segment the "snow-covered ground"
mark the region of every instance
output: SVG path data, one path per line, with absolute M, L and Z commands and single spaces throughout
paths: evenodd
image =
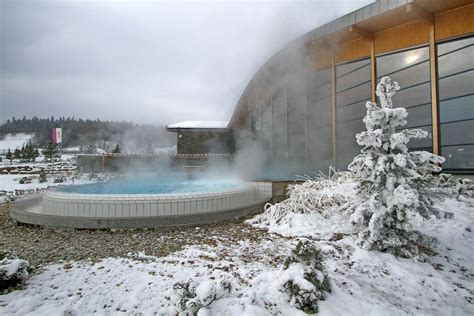
M 168 155 L 176 155 L 177 153 L 177 145 L 170 147 L 165 147 L 155 148 L 154 151 L 155 154 Z
M 27 144 L 29 140 L 31 140 L 34 135 L 35 134 L 20 133 L 16 133 L 18 134 L 8 134 L 2 139 L 0 139 L 0 153 L 6 152 L 9 148 L 10 149 L 12 153 L 16 148 L 20 148 L 25 144 Z
M 429 236 L 436 237 L 438 241 L 433 250 L 438 254 L 430 257 L 426 262 L 418 262 L 412 259 L 398 258 L 390 254 L 364 250 L 356 246 L 356 235 L 350 235 L 351 227 L 347 218 L 340 214 L 334 214 L 326 218 L 315 214 L 310 215 L 292 214 L 285 218 L 282 225 L 274 223 L 267 225 L 269 231 L 292 237 L 300 236 L 313 240 L 326 254 L 326 264 L 333 291 L 326 301 L 320 302 L 320 314 L 325 315 L 394 315 L 407 314 L 430 315 L 471 315 L 474 308 L 474 235 L 472 231 L 474 224 L 474 207 L 462 202 L 450 200 L 438 203 L 438 208 L 455 213 L 453 218 L 440 220 L 432 219 L 423 223 L 420 230 Z
M 50 265 L 27 281 L 25 289 L 0 296 L 0 314 L 5 315 L 79 315 L 95 313 L 102 314 L 133 314 L 137 313 L 169 315 L 176 311 L 177 294 L 173 287 L 177 282 L 189 282 L 198 285 L 197 297 L 204 301 L 213 293 L 220 293 L 221 298 L 202 308 L 198 315 L 297 315 L 303 313 L 295 308 L 281 287 L 289 272 L 282 267 L 284 259 L 299 240 L 308 240 L 321 249 L 332 290 L 325 301 L 319 301 L 319 315 L 472 315 L 474 304 L 474 201 L 461 202 L 452 199 L 437 203 L 437 207 L 454 213 L 454 217 L 440 220 L 433 219 L 423 222 L 419 229 L 426 234 L 438 238 L 432 253 L 425 261 L 398 258 L 390 254 L 364 250 L 356 245 L 356 236 L 352 234 L 348 219 L 340 212 L 304 214 L 288 213 L 283 220 L 275 221 L 266 212 L 248 223 L 269 229 L 269 233 L 263 239 L 230 241 L 220 236 L 212 236 L 216 243 L 187 246 L 182 250 L 165 257 L 151 257 L 143 253 L 131 254 L 125 258 L 108 258 L 98 263 L 84 262 Z M 354 193 L 354 185 L 345 182 L 333 190 L 350 198 Z M 223 280 L 229 282 L 231 290 L 224 292 L 220 286 Z M 167 240 L 155 240 L 161 244 Z

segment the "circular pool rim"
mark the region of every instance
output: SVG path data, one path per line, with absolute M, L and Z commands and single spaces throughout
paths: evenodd
M 147 194 L 89 194 L 62 192 L 54 188 L 46 190 L 41 198 L 14 203 L 10 210 L 10 214 L 15 220 L 25 223 L 49 226 L 79 228 L 143 228 L 205 224 L 246 216 L 249 212 L 262 211 L 263 207 L 272 197 L 272 183 L 246 182 L 243 188 L 223 191 Z

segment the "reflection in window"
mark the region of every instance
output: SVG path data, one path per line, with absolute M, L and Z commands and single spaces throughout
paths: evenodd
M 283 87 L 273 95 L 272 99 L 273 115 L 273 129 L 272 152 L 273 150 L 272 162 L 275 162 L 277 164 L 281 163 L 285 160 L 287 155 L 286 141 L 286 136 L 287 94 L 286 95 L 287 90 L 286 87 Z
M 263 104 L 262 108 L 262 112 L 261 117 L 262 115 L 261 132 L 261 149 L 264 154 L 264 158 L 266 162 L 269 162 L 271 158 L 272 146 L 272 110 L 270 102 L 270 99 L 266 99 L 268 100 Z
M 393 80 L 398 82 L 401 88 L 393 97 L 393 102 L 396 107 L 406 107 L 408 112 L 407 125 L 400 128 L 419 128 L 428 132 L 429 137 L 422 140 L 412 140 L 408 145 L 411 150 L 422 150 L 432 151 L 432 138 L 431 97 L 429 51 L 428 46 L 410 50 L 377 57 L 376 62 L 378 82 L 384 76 L 390 76 Z
M 355 156 L 359 154 L 361 148 L 356 141 L 355 135 L 364 130 L 364 125 L 362 119 L 366 112 L 365 105 L 371 98 L 371 85 L 370 60 L 365 59 L 359 61 L 338 65 L 336 67 L 336 167 L 339 169 L 345 169 Z
M 332 72 L 331 68 L 327 68 L 311 72 L 308 77 L 307 88 L 307 140 L 308 142 L 307 147 L 308 153 L 307 162 L 309 170 L 327 172 L 332 162 L 332 100 L 331 96 L 332 88 L 332 81 L 331 83 Z
M 287 94 L 288 94 L 287 103 L 288 101 L 288 163 L 296 169 L 295 171 L 301 172 L 304 166 L 305 156 L 305 132 L 306 98 L 306 78 L 303 76 L 300 76 L 293 78 L 289 81 Z
M 439 108 L 440 118 L 440 133 L 441 155 L 445 157 L 446 161 L 443 165 L 444 169 L 452 170 L 461 169 L 474 169 L 474 57 L 474 37 L 462 39 L 437 45 L 438 63 Z

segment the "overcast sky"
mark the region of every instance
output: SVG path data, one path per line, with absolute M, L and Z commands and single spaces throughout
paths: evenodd
M 98 0 L 94 1 L 56 0 L 0 0 L 0 49 L 1 53 L 0 86 L 0 123 L 13 116 L 22 117 L 74 116 L 78 118 L 97 118 L 111 120 L 125 120 L 140 123 L 165 124 L 186 120 L 228 120 L 243 90 L 258 68 L 272 55 L 291 40 L 323 24 L 372 2 L 372 0 L 339 0 L 287 1 L 281 0 L 237 1 L 126 1 Z

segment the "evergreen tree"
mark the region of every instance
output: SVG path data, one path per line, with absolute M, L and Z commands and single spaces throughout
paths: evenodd
M 112 152 L 113 153 L 121 153 L 121 146 L 120 148 L 119 144 L 117 144 L 113 147 Z
M 39 174 L 39 183 L 43 183 L 47 181 L 47 176 L 44 170 L 41 170 Z
M 38 148 L 35 148 L 34 150 L 33 157 L 33 161 L 36 161 L 34 160 L 40 156 L 40 154 Z
M 14 150 L 13 157 L 15 159 L 21 159 L 21 150 L 17 148 Z
M 10 160 L 10 164 L 11 163 L 13 159 L 13 155 L 10 149 L 9 147 L 6 155 L 6 159 Z
M 56 144 L 52 144 L 54 143 L 51 141 L 49 141 L 46 147 L 42 152 L 46 159 L 48 159 L 52 162 L 55 156 L 58 152 L 58 149 Z
M 146 143 L 145 154 L 151 155 L 155 153 L 155 150 L 153 146 L 150 141 L 147 140 Z
M 89 154 L 92 154 L 97 152 L 97 148 L 95 144 L 94 143 L 90 143 L 86 145 L 85 152 Z
M 20 158 L 23 162 L 24 161 L 26 160 L 24 156 L 25 156 L 25 145 L 22 145 L 21 149 L 20 150 Z
M 35 151 L 32 144 L 30 143 L 29 143 L 22 147 L 21 154 L 22 161 L 23 160 L 28 162 L 30 161 L 34 161 L 36 157 L 35 156 Z
M 402 130 L 397 132 L 397 128 L 406 125 L 407 112 L 405 108 L 393 108 L 392 97 L 399 88 L 398 82 L 394 82 L 388 77 L 383 77 L 377 87 L 376 93 L 380 101 L 380 106 L 375 103 L 367 102 L 367 113 L 363 120 L 366 126 L 367 130 L 356 135 L 358 144 L 362 146 L 361 154 L 354 158 L 348 169 L 354 173 L 359 179 L 357 197 L 351 218 L 353 222 L 359 229 L 359 242 L 365 249 L 376 249 L 390 252 L 396 255 L 407 257 L 416 256 L 418 252 L 418 245 L 425 243 L 422 235 L 416 231 L 415 222 L 439 213 L 432 206 L 431 196 L 427 189 L 436 182 L 432 174 L 441 170 L 436 164 L 444 162 L 444 158 L 424 151 L 417 151 L 409 152 L 407 145 L 411 139 L 421 139 L 427 137 L 427 132 L 420 129 Z

